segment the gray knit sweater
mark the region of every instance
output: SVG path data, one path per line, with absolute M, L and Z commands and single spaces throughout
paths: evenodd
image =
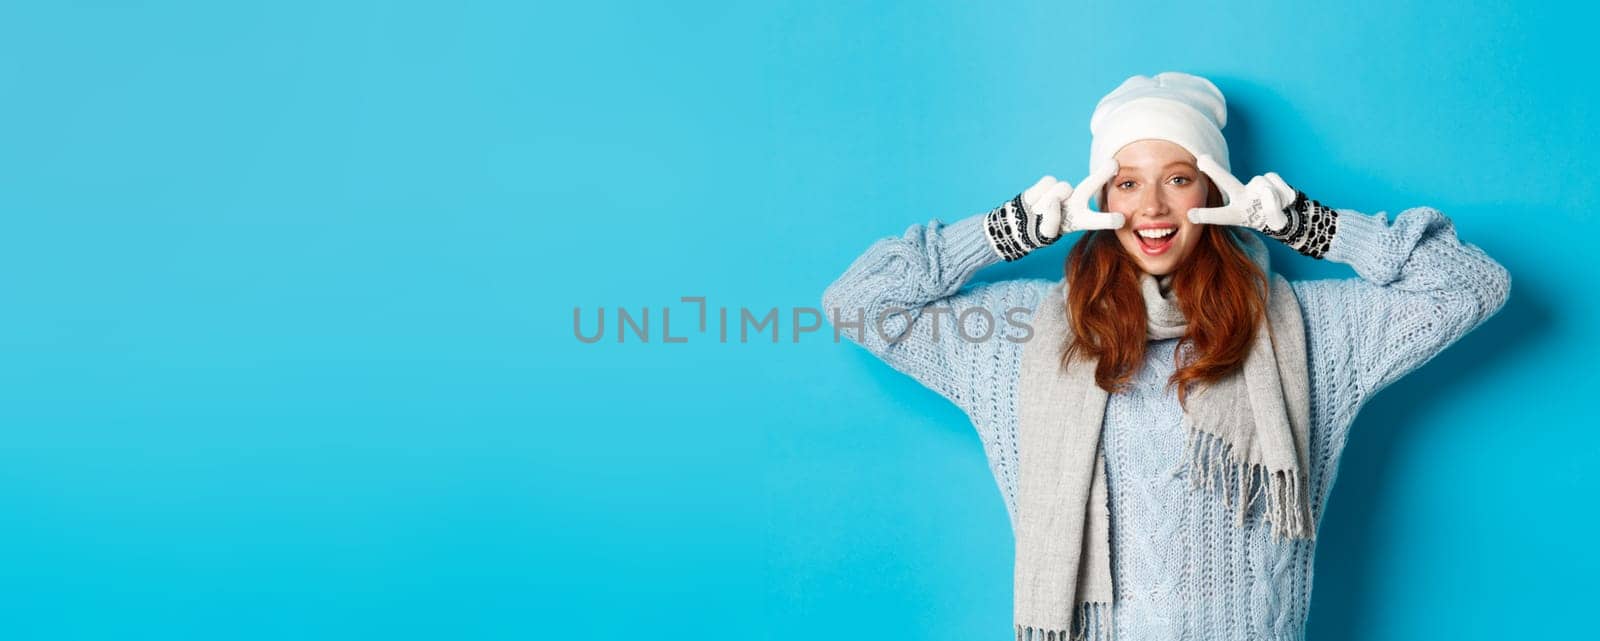
M 1176 396 L 1164 386 L 1173 366 L 1175 339 L 1150 342 L 1142 368 L 1128 391 L 1110 395 L 1103 426 L 1112 527 L 1113 625 L 1118 639 L 1303 640 L 1309 611 L 1315 541 L 1292 539 L 1275 542 L 1259 518 L 1239 527 L 1216 496 L 1190 489 L 1180 470 L 1184 439 Z M 1427 361 L 1499 310 L 1509 295 L 1509 273 L 1475 246 L 1458 241 L 1451 221 L 1432 207 L 1404 210 L 1391 224 L 1384 215 L 1343 210 L 1326 259 L 1350 265 L 1360 277 L 1293 282 L 1306 325 L 1311 397 L 1310 493 L 1312 517 L 1320 524 L 1349 428 L 1358 410 L 1377 391 Z M 1017 386 L 1020 358 L 1032 311 L 1052 280 L 1024 279 L 968 284 L 975 271 L 1001 260 L 986 241 L 978 213 L 946 226 L 938 218 L 872 244 L 823 294 L 824 311 L 842 334 L 961 407 L 975 426 L 1014 527 L 1016 514 Z

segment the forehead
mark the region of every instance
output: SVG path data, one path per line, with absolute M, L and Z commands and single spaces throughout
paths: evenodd
M 1160 170 L 1176 165 L 1195 166 L 1195 157 L 1182 147 L 1169 141 L 1152 139 L 1136 141 L 1120 149 L 1114 156 L 1122 169 L 1141 170 Z

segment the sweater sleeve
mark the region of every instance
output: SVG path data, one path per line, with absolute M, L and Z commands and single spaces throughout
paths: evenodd
M 1330 411 L 1352 417 L 1355 409 L 1380 390 L 1425 363 L 1500 310 L 1509 296 L 1510 278 L 1506 269 L 1475 246 L 1458 240 L 1453 222 L 1434 208 L 1418 207 L 1402 211 L 1391 224 L 1383 212 L 1373 215 L 1340 209 L 1336 230 L 1325 258 L 1352 266 L 1359 278 L 1304 281 L 1295 284 L 1305 315 L 1313 365 L 1320 370 L 1320 401 L 1334 405 Z
M 1320 521 L 1347 442 L 1348 430 L 1361 406 L 1379 390 L 1422 365 L 1497 312 L 1508 299 L 1510 280 L 1507 270 L 1475 246 L 1458 240 L 1452 221 L 1434 208 L 1419 207 L 1402 211 L 1391 223 L 1382 211 L 1372 216 L 1351 210 L 1338 210 L 1337 226 L 1324 258 L 1352 266 L 1357 278 L 1299 281 L 1293 283 L 1305 320 L 1310 365 L 1313 423 L 1311 450 L 1312 510 Z
M 839 334 L 860 345 L 886 363 L 950 400 L 976 421 L 997 398 L 992 388 L 1007 374 L 1008 352 L 1030 337 L 1034 294 L 1049 282 L 1042 279 L 1020 279 L 966 285 L 978 269 L 1002 261 L 983 231 L 983 214 L 975 214 L 948 225 L 936 218 L 924 224 L 912 224 L 901 236 L 881 238 L 866 249 L 822 294 L 823 312 Z

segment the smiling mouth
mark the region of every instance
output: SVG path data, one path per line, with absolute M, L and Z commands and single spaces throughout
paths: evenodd
M 1143 252 L 1148 255 L 1158 255 L 1163 253 L 1171 247 L 1176 237 L 1177 227 L 1167 227 L 1163 228 L 1148 228 L 1135 231 Z

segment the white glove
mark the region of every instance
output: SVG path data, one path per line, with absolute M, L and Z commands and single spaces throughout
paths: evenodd
M 1085 230 L 1099 230 L 1120 229 L 1125 223 L 1126 217 L 1123 213 L 1098 211 L 1090 207 L 1089 199 L 1099 191 L 1120 169 L 1120 165 L 1113 159 L 1098 172 L 1092 173 L 1083 180 L 1068 198 L 1061 223 L 1061 234 Z
M 1198 168 L 1209 176 L 1228 197 L 1228 203 L 1221 207 L 1191 209 L 1188 213 L 1189 221 L 1199 224 L 1219 224 L 1249 227 L 1263 232 L 1266 236 L 1282 242 L 1301 254 L 1320 259 L 1325 255 L 1337 230 L 1338 213 L 1290 186 L 1278 174 L 1270 172 L 1252 179 L 1248 185 L 1242 185 L 1207 154 L 1197 158 Z
M 1233 225 L 1252 228 L 1270 234 L 1281 231 L 1289 222 L 1284 210 L 1295 201 L 1296 193 L 1276 174 L 1271 172 L 1253 178 L 1248 185 L 1242 184 L 1208 154 L 1202 154 L 1197 160 L 1198 168 L 1210 178 L 1226 196 L 1228 203 L 1220 207 L 1191 209 L 1188 213 L 1189 221 L 1198 224 Z
M 1090 176 L 1075 191 L 1070 184 L 1047 175 L 1009 201 L 990 211 L 985 218 L 985 232 L 994 251 L 1006 261 L 1015 261 L 1037 249 L 1052 244 L 1065 234 L 1086 229 L 1113 229 L 1122 227 L 1124 219 L 1122 214 L 1095 211 L 1088 206 L 1088 198 L 1116 172 L 1114 162 L 1110 169 Z

